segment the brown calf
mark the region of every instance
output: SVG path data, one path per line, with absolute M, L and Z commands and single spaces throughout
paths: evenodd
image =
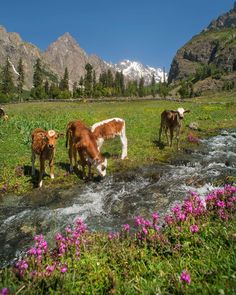
M 48 160 L 49 162 L 50 171 L 50 175 L 51 179 L 54 179 L 54 163 L 55 149 L 57 138 L 61 135 L 57 134 L 54 130 L 45 131 L 45 130 L 40 128 L 36 128 L 32 133 L 32 143 L 31 147 L 32 151 L 32 175 L 35 175 L 35 163 L 36 155 L 40 156 L 39 157 L 40 163 L 40 168 L 39 179 L 38 183 L 39 187 L 42 187 L 42 183 L 43 175 L 45 172 L 45 161 Z
M 166 136 L 168 144 L 168 145 L 172 146 L 172 143 L 174 131 L 176 132 L 177 146 L 178 151 L 180 149 L 179 142 L 180 133 L 182 125 L 182 120 L 184 117 L 184 113 L 186 113 L 190 112 L 189 110 L 185 110 L 182 108 L 178 108 L 176 111 L 172 110 L 166 110 L 162 112 L 161 117 L 161 123 L 159 133 L 159 141 L 161 141 L 161 136 L 163 128 L 164 129 Z M 169 140 L 168 132 L 168 130 L 170 134 L 170 138 Z
M 82 167 L 83 177 L 84 179 L 86 175 L 85 168 L 86 164 L 88 167 L 88 177 L 91 178 L 91 166 L 93 165 L 101 176 L 106 176 L 107 159 L 104 159 L 98 149 L 95 137 L 89 128 L 87 128 L 81 121 L 77 120 L 68 123 L 67 127 L 66 138 L 66 148 L 69 141 L 69 153 L 70 167 L 70 171 L 73 171 L 73 163 L 72 159 L 74 158 L 74 164 L 77 165 L 77 151 L 79 154 Z
M 122 153 L 121 158 L 122 160 L 126 158 L 127 156 L 127 140 L 125 126 L 125 120 L 124 120 L 120 118 L 111 118 L 113 119 L 108 119 L 94 124 L 93 126 L 92 124 L 91 130 L 95 136 L 99 150 L 100 150 L 101 147 L 104 141 L 104 140 L 116 137 L 116 136 L 120 136 L 120 138 L 122 145 Z

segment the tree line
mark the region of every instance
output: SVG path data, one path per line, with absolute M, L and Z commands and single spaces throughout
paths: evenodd
M 52 79 L 47 71 L 43 67 L 40 59 L 36 60 L 34 67 L 32 81 L 33 79 L 33 84 L 31 90 L 25 90 L 25 71 L 22 59 L 20 57 L 16 70 L 8 57 L 7 58 L 0 74 L 0 102 L 15 101 L 17 100 L 22 101 L 26 99 L 58 99 L 81 98 L 121 97 L 137 97 L 154 96 L 159 95 L 165 97 L 168 93 L 168 87 L 167 83 L 156 83 L 154 75 L 153 74 L 151 82 L 149 85 L 145 85 L 145 81 L 143 77 L 138 80 L 125 80 L 123 73 L 118 71 L 114 73 L 109 69 L 103 72 L 97 77 L 96 73 L 92 65 L 88 63 L 85 66 L 85 75 L 80 77 L 77 82 L 70 85 L 69 75 L 67 66 L 65 69 L 63 77 L 59 80 L 56 78 Z M 17 79 L 13 78 L 16 74 Z

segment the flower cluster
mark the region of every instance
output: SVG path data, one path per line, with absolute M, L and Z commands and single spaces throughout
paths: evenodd
M 135 244 L 153 247 L 156 251 L 164 249 L 164 253 L 172 252 L 177 253 L 183 249 L 182 237 L 186 234 L 187 238 L 198 241 L 199 236 L 204 232 L 204 226 L 202 226 L 202 218 L 213 217 L 214 220 L 217 217 L 225 221 L 230 219 L 236 208 L 236 187 L 227 185 L 223 188 L 215 190 L 207 195 L 205 199 L 201 198 L 194 192 L 190 192 L 188 197 L 184 200 L 182 205 L 177 204 L 172 208 L 171 214 L 164 216 L 164 223 L 160 224 L 160 219 L 158 213 L 154 212 L 150 220 L 138 215 L 134 221 L 135 229 L 131 229 L 130 224 L 124 224 L 121 232 L 110 232 L 106 238 L 112 243 L 119 241 L 128 237 L 132 238 Z M 71 260 L 81 259 L 81 252 L 85 248 L 90 248 L 90 238 L 87 232 L 87 227 L 82 219 L 77 219 L 73 228 L 68 226 L 65 230 L 65 234 L 57 233 L 55 237 L 56 245 L 55 249 L 50 251 L 47 243 L 42 235 L 38 235 L 34 237 L 35 245 L 27 253 L 27 257 L 17 262 L 15 266 L 15 271 L 21 279 L 26 276 L 26 279 L 30 278 L 49 277 L 55 274 L 64 276 L 70 270 Z M 184 269 L 181 274 L 176 274 L 182 283 L 186 285 L 191 283 L 190 273 Z M 3 288 L 0 294 L 8 294 L 8 288 Z M 160 230 L 161 226 L 165 229 Z

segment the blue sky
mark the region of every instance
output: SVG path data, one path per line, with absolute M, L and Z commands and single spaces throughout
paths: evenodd
M 57 0 L 2 0 L 0 11 L 0 22 L 8 31 L 19 33 L 24 41 L 31 42 L 43 50 L 65 32 L 69 32 L 83 49 L 89 54 L 96 54 L 106 61 L 116 63 L 123 59 L 136 60 L 153 67 L 164 67 L 169 70 L 171 62 L 177 50 L 193 36 L 197 34 L 213 20 L 233 7 L 233 0 L 151 0 L 69 0 L 65 1 Z

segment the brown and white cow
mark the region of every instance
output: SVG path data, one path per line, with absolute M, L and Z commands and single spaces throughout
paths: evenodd
M 45 131 L 45 130 L 40 128 L 36 128 L 32 133 L 32 143 L 31 147 L 32 151 L 32 175 L 35 175 L 35 163 L 36 155 L 40 156 L 39 157 L 40 163 L 40 169 L 38 185 L 40 187 L 42 187 L 43 180 L 43 175 L 45 172 L 45 161 L 48 160 L 49 162 L 50 171 L 50 175 L 51 179 L 54 179 L 54 164 L 55 148 L 57 140 L 57 138 L 61 135 L 57 134 L 54 130 Z
M 100 150 L 104 141 L 104 140 L 113 138 L 116 136 L 120 136 L 120 138 L 122 145 L 122 152 L 121 159 L 125 159 L 127 156 L 127 141 L 125 125 L 125 120 L 120 118 L 112 118 L 94 124 L 93 126 L 92 124 L 91 130 L 93 133 L 96 139 L 99 150 Z
M 180 133 L 182 125 L 182 121 L 184 117 L 184 114 L 190 112 L 189 110 L 184 110 L 183 108 L 179 108 L 175 111 L 176 110 L 166 110 L 162 112 L 161 117 L 161 121 L 159 133 L 159 141 L 161 141 L 161 136 L 163 128 L 164 129 L 166 136 L 168 144 L 168 145 L 172 146 L 172 143 L 174 132 L 176 133 L 177 144 L 177 148 L 178 150 L 180 149 L 179 142 Z M 170 134 L 170 138 L 169 140 L 168 131 Z
M 104 177 L 106 175 L 107 159 L 102 156 L 98 148 L 95 136 L 94 135 L 89 128 L 84 125 L 84 123 L 79 120 L 75 120 L 68 123 L 67 127 L 66 138 L 66 148 L 69 142 L 69 153 L 70 167 L 70 171 L 73 171 L 73 157 L 74 159 L 74 164 L 77 165 L 77 151 L 79 154 L 82 167 L 83 178 L 87 177 L 86 176 L 85 167 L 88 166 L 88 178 L 91 178 L 91 166 L 93 165 L 96 169 L 99 174 Z

